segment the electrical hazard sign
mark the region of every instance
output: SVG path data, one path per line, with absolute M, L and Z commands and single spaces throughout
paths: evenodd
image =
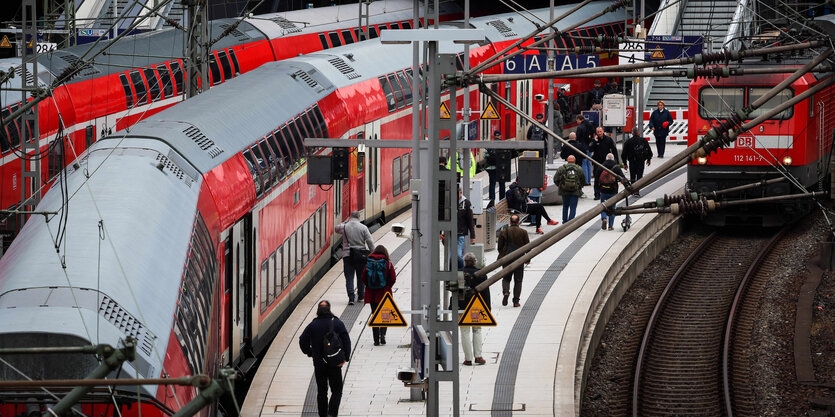
M 368 327 L 408 327 L 405 319 L 394 302 L 390 293 L 386 293 L 377 308 L 373 313 L 368 323 Z
M 481 113 L 480 120 L 499 120 L 500 118 L 495 106 L 492 101 L 488 101 L 488 102 L 485 108 Z
M 484 326 L 496 326 L 497 323 L 483 299 L 480 293 L 476 293 L 470 300 L 461 317 L 458 323 L 459 326 L 469 326 L 473 327 Z
M 12 46 L 9 39 L 7 35 L 4 35 L 0 41 L 0 48 L 11 48 Z
M 440 118 L 443 119 L 447 120 L 451 118 L 451 116 L 449 108 L 446 102 L 445 102 L 441 104 L 440 111 Z
M 665 55 L 663 50 L 659 47 L 653 50 L 652 51 L 650 57 L 652 59 L 665 59 Z

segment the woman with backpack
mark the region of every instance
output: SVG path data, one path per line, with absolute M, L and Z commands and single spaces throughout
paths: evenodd
M 396 272 L 390 260 L 388 251 L 384 246 L 379 245 L 369 254 L 366 266 L 362 273 L 362 280 L 365 284 L 365 303 L 370 305 L 373 313 L 378 307 L 386 293 L 392 294 L 392 288 L 396 281 Z M 385 345 L 386 327 L 372 327 L 374 346 Z
M 606 155 L 606 159 L 602 165 L 610 171 L 600 170 L 596 179 L 596 183 L 599 184 L 600 192 L 600 201 L 603 203 L 617 194 L 619 186 L 618 179 L 613 173 L 620 177 L 624 177 L 624 174 L 620 167 L 615 160 L 615 156 L 611 153 Z M 608 230 L 615 230 L 613 228 L 615 217 L 614 212 L 608 215 Z M 602 229 L 607 230 L 607 211 L 601 212 L 602 224 Z M 609 210 L 613 210 L 615 207 L 608 207 Z

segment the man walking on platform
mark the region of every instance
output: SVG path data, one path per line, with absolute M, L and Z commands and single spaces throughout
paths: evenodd
M 369 228 L 359 221 L 360 214 L 359 211 L 353 211 L 350 216 L 349 221 L 336 225 L 334 229 L 335 232 L 342 234 L 343 262 L 344 273 L 346 281 L 346 288 L 350 305 L 354 304 L 355 297 L 354 290 L 354 278 L 357 277 L 357 291 L 356 295 L 359 301 L 363 302 L 364 296 L 364 285 L 360 279 L 360 275 L 364 268 L 367 256 L 374 248 L 374 243 Z
M 298 340 L 302 352 L 313 359 L 315 380 L 317 385 L 317 400 L 319 416 L 324 417 L 337 416 L 341 400 L 343 386 L 342 367 L 350 358 L 351 346 L 350 338 L 344 323 L 333 315 L 328 301 L 324 300 L 319 303 L 317 310 L 317 316 L 305 329 Z M 328 386 L 330 386 L 331 394 L 330 402 L 328 400 Z
M 519 227 L 520 219 L 518 215 L 515 214 L 510 216 L 510 225 L 502 230 L 499 234 L 498 241 L 499 259 L 522 247 L 530 242 L 527 232 Z M 504 277 L 502 283 L 503 294 L 502 305 L 507 306 L 510 293 L 510 281 L 512 277 L 514 282 L 513 295 L 513 303 L 514 307 L 520 307 L 520 299 L 524 270 L 524 266 L 520 266 L 510 274 Z M 510 262 L 505 262 L 506 265 Z
M 489 188 L 488 193 L 489 199 L 492 204 L 495 204 L 496 200 L 495 188 L 496 188 L 497 183 L 499 188 L 499 200 L 505 197 L 506 187 L 505 181 L 497 181 L 497 158 L 498 150 L 487 149 L 485 153 L 485 160 L 487 164 L 486 170 L 488 174 L 488 186 Z M 496 141 L 501 141 L 501 131 L 495 130 L 493 140 Z
M 643 177 L 644 169 L 644 165 L 649 166 L 653 154 L 648 143 L 641 134 L 640 128 L 633 128 L 632 135 L 623 145 L 623 149 L 621 154 L 621 158 L 626 168 L 629 172 L 631 184 L 635 182 Z
M 673 122 L 673 118 L 670 112 L 665 107 L 664 101 L 659 100 L 657 103 L 657 109 L 651 113 L 649 121 L 649 126 L 654 134 L 658 156 L 660 158 L 664 158 L 666 139 L 669 134 L 669 129 Z
M 564 224 L 575 217 L 578 200 L 582 192 L 582 188 L 586 181 L 582 168 L 574 162 L 576 161 L 574 154 L 567 157 L 567 163 L 556 170 L 554 177 L 554 183 L 558 186 L 560 195 L 563 195 L 563 215 L 562 220 Z
M 590 148 L 592 159 L 601 164 L 605 162 L 608 154 L 618 155 L 615 143 L 610 136 L 606 135 L 602 127 L 598 127 L 596 130 L 596 134 Z M 600 197 L 600 188 L 597 180 L 595 181 L 594 188 L 594 198 L 597 199 Z M 595 165 L 594 170 L 594 176 L 596 180 L 599 177 L 601 169 Z

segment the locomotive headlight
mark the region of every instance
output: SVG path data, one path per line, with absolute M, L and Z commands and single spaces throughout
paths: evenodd
M 707 161 L 707 158 L 703 156 L 701 156 L 697 158 L 697 163 L 700 165 L 705 165 Z
M 789 166 L 792 164 L 792 160 L 791 156 L 785 156 L 782 161 L 783 165 L 788 166 Z

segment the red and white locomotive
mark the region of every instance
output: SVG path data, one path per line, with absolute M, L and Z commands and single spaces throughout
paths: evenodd
M 62 218 L 31 217 L 0 263 L 0 347 L 79 345 L 97 343 L 116 345 L 128 335 L 139 340 L 136 360 L 121 367 L 120 375 L 134 377 L 184 376 L 204 373 L 215 376 L 219 367 L 241 365 L 265 350 L 292 310 L 330 265 L 339 245 L 332 227 L 358 209 L 366 222 L 393 214 L 408 207 L 411 155 L 408 149 L 377 149 L 351 152 L 351 178 L 327 190 L 306 183 L 305 137 L 410 139 L 412 105 L 419 95 L 411 90 L 412 48 L 369 41 L 267 64 L 210 91 L 97 141 L 68 169 L 64 187 L 55 187 L 46 194 L 37 210 L 65 212 Z M 136 387 L 102 397 L 91 395 L 81 405 L 87 415 L 108 413 L 116 403 L 123 415 L 165 415 L 177 410 L 197 395 L 193 387 L 142 386 L 138 407 Z M 92 356 L 76 356 L 73 367 L 60 366 L 67 358 L 54 356 L 34 362 L 21 355 L 3 356 L 15 369 L 0 365 L 1 379 L 44 378 L 82 378 L 96 362 Z M 484 29 L 489 41 L 471 48 L 470 59 L 474 65 L 535 28 L 533 24 L 508 14 L 470 20 L 473 27 Z M 514 104 L 533 105 L 529 82 L 496 85 Z M 523 131 L 514 118 L 502 108 L 502 120 L 479 125 L 481 138 L 496 129 Z M 560 23 L 567 26 L 608 7 L 608 2 L 594 1 Z M 621 24 L 614 13 L 588 23 L 597 30 Z M 0 414 L 16 415 L 26 410 L 22 400 L 0 405 Z M 459 91 L 457 100 L 470 93 L 473 103 L 482 103 L 476 87 Z M 32 399 L 47 399 L 42 392 L 31 392 Z M 557 14 L 568 10 L 571 5 L 557 7 Z M 66 246 L 55 239 L 66 235 Z
M 706 193 L 788 175 L 792 179 L 723 196 L 730 200 L 794 194 L 810 191 L 829 191 L 830 162 L 835 124 L 835 115 L 832 110 L 835 87 L 829 86 L 818 93 L 769 119 L 747 132 L 740 134 L 730 147 L 718 150 L 707 157 L 692 161 L 688 166 L 687 188 L 691 191 Z M 689 85 L 690 98 L 688 144 L 693 144 L 736 110 L 746 107 L 789 76 L 788 74 L 734 76 L 717 80 L 697 79 Z M 773 226 L 785 224 L 808 212 L 812 203 L 809 199 L 795 199 L 764 204 L 733 207 L 709 213 L 703 221 L 712 225 L 740 225 Z M 824 74 L 809 73 L 803 76 L 751 114 L 749 120 L 805 91 L 818 83 Z M 761 62 L 743 64 L 743 69 L 774 64 Z M 803 63 L 794 65 L 785 62 L 781 64 L 798 69 Z

